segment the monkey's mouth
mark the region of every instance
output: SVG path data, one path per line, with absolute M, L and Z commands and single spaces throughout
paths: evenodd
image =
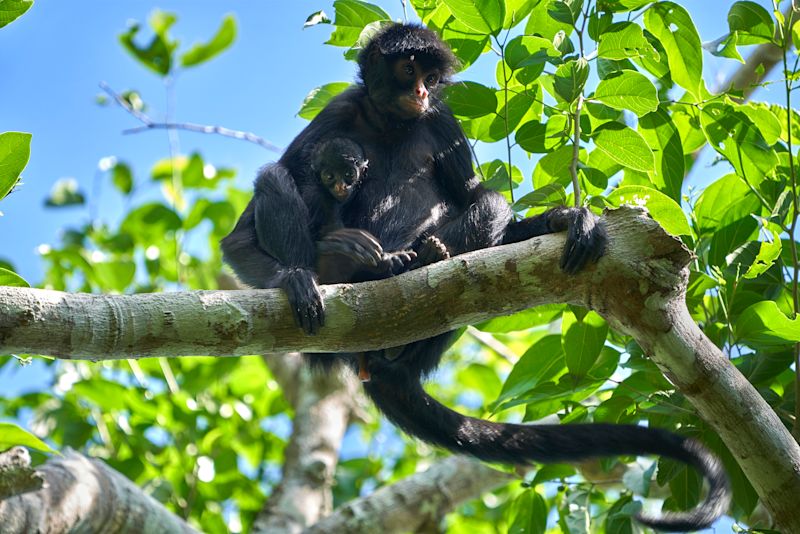
M 350 186 L 341 183 L 335 185 L 332 191 L 332 193 L 338 201 L 344 201 L 349 197 L 351 188 Z
M 402 110 L 412 116 L 418 116 L 427 112 L 430 106 L 428 98 L 424 98 L 422 99 L 412 95 L 406 96 L 400 98 L 398 103 Z

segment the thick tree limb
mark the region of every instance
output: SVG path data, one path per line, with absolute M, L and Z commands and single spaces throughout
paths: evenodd
M 125 534 L 193 533 L 197 531 L 169 511 L 126 478 L 100 461 L 87 458 L 73 451 L 66 451 L 62 457 L 55 457 L 36 469 L 36 473 L 44 479 L 46 485 L 35 491 L 29 491 L 0 500 L 0 529 L 5 534 L 27 534 L 33 532 L 83 532 Z M 3 455 L 12 453 L 13 449 Z
M 464 255 L 382 282 L 324 287 L 328 321 L 318 336 L 306 337 L 293 325 L 285 297 L 275 290 L 182 293 L 121 296 L 74 295 L 34 289 L 0 288 L 0 352 L 44 353 L 69 358 L 120 358 L 162 355 L 234 355 L 295 350 L 356 350 L 392 346 L 544 303 L 567 302 L 598 310 L 616 329 L 634 336 L 727 444 L 774 518 L 778 529 L 800 533 L 800 515 L 796 514 L 796 496 L 800 494 L 800 448 L 761 396 L 692 322 L 684 303 L 690 253 L 678 240 L 666 234 L 643 210 L 627 207 L 607 213 L 605 219 L 611 242 L 601 262 L 576 276 L 564 275 L 557 267 L 564 236 L 545 236 L 520 243 Z
M 336 512 L 307 529 L 305 534 L 319 534 L 341 532 L 416 532 L 429 522 L 438 523 L 439 519 L 466 500 L 477 498 L 482 493 L 507 483 L 513 477 L 472 459 L 461 456 L 454 456 L 437 463 L 424 472 L 415 474 L 388 486 L 382 487 L 367 497 L 356 499 L 337 509 Z
M 358 384 L 353 376 L 344 376 L 334 373 L 323 375 L 311 372 L 300 360 L 300 355 L 295 353 L 281 358 L 292 363 L 286 366 L 276 365 L 276 356 L 267 358 L 271 369 L 280 368 L 277 373 L 273 370 L 295 412 L 292 434 L 286 449 L 281 481 L 270 496 L 253 525 L 253 531 L 274 534 L 298 533 L 332 511 L 333 501 L 331 491 L 341 443 L 348 425 L 358 397 Z

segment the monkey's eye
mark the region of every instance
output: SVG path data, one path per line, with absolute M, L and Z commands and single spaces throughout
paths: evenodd
M 350 169 L 345 172 L 345 177 L 349 179 L 352 179 L 354 175 L 354 171 Z
M 436 73 L 430 73 L 426 78 L 426 85 L 430 86 L 435 85 L 439 82 L 439 75 Z
M 410 76 L 413 76 L 415 72 L 413 66 L 410 64 L 406 64 L 404 67 L 404 73 Z
M 323 183 L 328 184 L 332 183 L 334 178 L 333 173 L 329 171 L 323 171 L 321 174 L 321 179 Z

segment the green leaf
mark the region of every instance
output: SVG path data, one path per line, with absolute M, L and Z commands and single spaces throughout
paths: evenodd
M 505 50 L 505 55 L 506 63 L 514 70 L 534 65 L 540 65 L 561 56 L 560 52 L 556 49 L 551 41 L 543 37 L 527 36 L 517 36 L 508 43 Z
M 529 17 L 524 33 L 527 35 L 537 35 L 543 37 L 551 42 L 559 32 L 563 32 L 568 37 L 574 29 L 572 23 L 563 21 L 559 14 L 568 15 L 571 19 L 571 14 L 569 7 L 565 6 L 563 1 L 559 0 L 542 0 L 533 8 Z
M 720 57 L 724 57 L 736 60 L 744 64 L 744 60 L 737 49 L 738 40 L 738 36 L 736 32 L 731 32 L 723 39 L 715 41 L 710 44 L 704 44 L 703 47 L 713 55 Z
M 151 16 L 149 23 L 154 32 L 154 36 L 146 47 L 140 47 L 133 41 L 141 28 L 140 23 L 135 23 L 124 33 L 119 36 L 120 42 L 130 55 L 147 68 L 162 76 L 166 76 L 171 71 L 173 59 L 172 55 L 178 44 L 177 41 L 171 39 L 168 34 L 168 30 L 176 22 L 177 18 L 174 14 L 157 11 Z
M 682 182 L 685 174 L 685 165 L 684 154 L 680 134 L 669 113 L 662 109 L 659 109 L 640 118 L 638 126 L 638 130 L 651 149 L 655 160 L 655 170 L 651 175 L 651 181 L 660 191 L 666 194 L 676 201 L 680 203 Z
M 134 183 L 133 179 L 133 175 L 129 165 L 123 162 L 117 162 L 111 170 L 112 176 L 112 182 L 117 189 L 124 194 L 128 195 L 132 192 Z
M 743 45 L 772 42 L 775 32 L 774 22 L 768 11 L 760 5 L 751 1 L 737 1 L 731 7 L 727 16 L 729 27 L 731 32 L 737 32 L 738 36 L 738 43 Z
M 143 205 L 129 212 L 121 224 L 121 230 L 135 237 L 138 242 L 149 245 L 163 241 L 167 233 L 181 229 L 182 223 L 180 216 L 172 209 L 163 204 L 154 202 Z
M 534 326 L 548 324 L 560 316 L 564 309 L 564 306 L 559 304 L 552 304 L 548 305 L 542 305 L 507 316 L 497 317 L 474 326 L 483 331 L 497 333 L 505 333 L 529 329 Z
M 780 231 L 776 231 L 773 225 L 767 225 L 764 220 L 766 228 L 771 232 L 771 241 L 761 241 L 759 251 L 755 260 L 750 266 L 743 276 L 748 279 L 756 278 L 767 271 L 781 255 L 782 247 L 782 242 L 780 238 Z
M 335 16 L 334 24 L 335 29 L 327 43 L 336 46 L 351 47 L 357 43 L 364 28 L 372 22 L 392 20 L 390 16 L 381 8 L 372 4 L 358 0 L 338 0 L 334 2 Z
M 320 10 L 308 16 L 305 22 L 303 27 L 305 28 L 313 26 L 320 24 L 329 24 L 332 22 L 331 20 L 324 11 Z
M 516 212 L 533 207 L 554 207 L 567 205 L 567 194 L 563 185 L 552 183 L 543 186 L 525 195 L 514 203 L 513 208 Z
M 132 261 L 115 260 L 107 261 L 93 262 L 93 269 L 98 281 L 104 290 L 110 290 L 118 292 L 124 291 L 132 282 L 135 274 L 136 266 Z
M 30 284 L 19 275 L 11 270 L 0 267 L 0 286 L 25 287 L 30 287 Z
M 691 235 L 691 230 L 686 219 L 686 216 L 680 206 L 673 199 L 654 189 L 642 186 L 624 186 L 613 190 L 606 199 L 613 205 L 618 206 L 625 204 L 646 207 L 653 218 L 661 224 L 666 231 L 673 235 Z
M 540 0 L 505 0 L 505 16 L 503 24 L 503 29 L 510 29 L 526 18 L 535 5 L 539 3 Z
M 26 12 L 33 4 L 33 0 L 0 0 L 0 28 L 4 27 L 18 18 Z
M 711 146 L 719 153 L 726 157 L 738 174 L 746 179 L 755 186 L 777 166 L 778 160 L 776 153 L 766 142 L 760 131 L 755 127 L 746 114 L 737 111 L 732 106 L 720 103 L 712 103 L 704 106 L 701 116 L 701 122 L 703 130 Z
M 568 119 L 565 115 L 554 115 L 544 124 L 536 120 L 527 122 L 518 129 L 515 136 L 516 143 L 520 145 L 525 151 L 532 153 L 547 153 L 559 146 L 564 144 L 569 138 L 569 132 L 567 131 Z
M 615 122 L 610 122 L 602 125 L 592 133 L 592 137 L 598 149 L 602 151 L 613 160 L 625 167 L 644 172 L 654 172 L 654 157 L 651 150 L 642 136 L 638 133 L 625 125 Z
M 637 10 L 651 3 L 651 0 L 598 0 L 598 11 L 609 12 L 628 12 Z
M 600 37 L 598 48 L 598 56 L 602 58 L 613 60 L 622 60 L 628 58 L 636 58 L 642 56 L 653 57 L 657 58 L 658 54 L 656 50 L 645 37 L 641 27 L 637 24 L 630 22 L 621 22 L 610 25 Z
M 549 508 L 543 497 L 538 492 L 531 490 L 522 492 L 511 504 L 511 512 L 513 519 L 508 529 L 508 534 L 544 534 L 546 530 Z
M 49 197 L 46 199 L 45 204 L 48 207 L 63 207 L 81 205 L 85 204 L 85 198 L 83 194 L 79 189 L 77 180 L 73 178 L 62 178 L 57 181 L 51 189 Z
M 304 100 L 298 113 L 299 116 L 308 120 L 312 120 L 327 104 L 332 98 L 345 90 L 351 85 L 347 82 L 333 82 L 314 89 L 308 94 Z
M 561 337 L 556 335 L 549 335 L 535 342 L 517 362 L 506 379 L 498 399 L 492 405 L 497 406 L 524 393 L 542 382 L 556 378 L 566 371 L 566 363 L 564 359 Z M 548 356 L 542 359 L 543 354 Z
M 752 219 L 751 214 L 760 212 L 761 205 L 758 199 L 753 194 L 741 178 L 733 174 L 729 174 L 708 185 L 700 196 L 695 206 L 694 215 L 697 222 L 698 234 L 711 234 L 721 229 L 734 221 L 744 219 Z
M 793 45 L 794 45 L 795 49 L 800 49 L 800 20 L 796 20 L 793 25 L 791 33 Z
M 505 2 L 502 0 L 443 0 L 443 3 L 448 7 L 455 18 L 470 28 L 480 33 L 496 35 L 503 27 L 505 16 Z
M 589 74 L 589 69 L 588 62 L 583 58 L 576 60 L 572 60 L 559 66 L 556 71 L 554 79 L 554 87 L 556 94 L 569 104 L 576 101 L 581 94 L 588 78 Z
M 747 308 L 739 317 L 733 326 L 737 337 L 758 346 L 781 346 L 790 343 L 800 343 L 800 316 L 790 320 L 778 307 L 774 301 L 762 301 Z
M 533 177 L 534 188 L 538 189 L 548 184 L 556 183 L 566 187 L 571 182 L 570 167 L 573 157 L 573 149 L 572 145 L 564 145 L 553 151 L 544 155 L 538 162 L 534 170 Z M 585 161 L 586 152 L 582 147 L 579 156 L 579 160 Z
M 16 425 L 11 423 L 0 423 L 0 451 L 4 451 L 15 446 L 23 446 L 45 452 L 55 453 L 57 452 L 37 437 Z
M 450 86 L 446 89 L 444 97 L 448 105 L 456 116 L 470 118 L 476 118 L 495 113 L 498 103 L 494 90 L 483 85 L 473 82 L 460 82 Z
M 604 345 L 608 329 L 605 320 L 595 312 L 591 311 L 578 321 L 573 313 L 565 313 L 562 317 L 562 347 L 565 354 L 565 360 L 570 373 L 579 377 L 586 376 L 597 360 Z
M 656 88 L 648 78 L 638 72 L 627 70 L 599 82 L 593 98 L 615 109 L 621 110 L 626 109 L 631 111 L 640 117 L 658 109 L 659 101 Z
M 30 133 L 18 132 L 5 132 L 0 134 L 0 200 L 8 195 L 19 180 L 21 174 L 28 162 L 30 157 L 30 143 L 32 135 Z
M 209 60 L 222 52 L 226 49 L 234 42 L 237 31 L 236 21 L 232 15 L 226 15 L 223 20 L 217 32 L 209 42 L 195 45 L 181 57 L 182 66 L 187 67 L 198 65 Z
M 666 51 L 672 79 L 679 85 L 688 91 L 697 99 L 701 99 L 703 91 L 702 70 L 702 56 L 701 43 L 698 33 L 690 16 L 684 8 L 673 2 L 657 2 L 645 12 L 645 26 L 661 43 Z
M 764 139 L 767 145 L 772 146 L 780 139 L 782 131 L 782 124 L 765 103 L 748 102 L 748 103 L 735 105 L 735 109 L 744 113 Z

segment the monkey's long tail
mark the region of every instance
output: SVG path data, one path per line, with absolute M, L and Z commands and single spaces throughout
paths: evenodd
M 685 531 L 706 528 L 727 511 L 731 499 L 728 479 L 721 461 L 702 444 L 662 429 L 628 425 L 604 424 L 530 425 L 497 423 L 465 416 L 446 407 L 425 392 L 419 379 L 396 365 L 391 368 L 373 372 L 371 381 L 364 384 L 367 393 L 389 420 L 409 434 L 457 453 L 469 454 L 485 461 L 517 464 L 532 461 L 544 463 L 581 461 L 590 458 L 623 455 L 661 455 L 687 463 L 697 469 L 708 481 L 710 487 L 706 499 L 695 508 L 685 512 L 670 512 L 655 516 L 639 514 L 635 517 L 645 525 L 664 531 Z

